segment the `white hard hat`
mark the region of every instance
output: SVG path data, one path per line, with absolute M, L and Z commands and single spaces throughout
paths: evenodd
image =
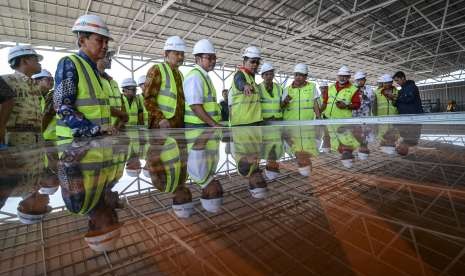
M 331 152 L 331 148 L 323 147 L 325 148 L 321 148 L 321 152 L 326 153 L 330 153 Z
M 202 199 L 200 199 L 202 207 L 208 212 L 215 213 L 217 213 L 220 209 L 223 203 L 223 197 L 219 197 L 221 198 L 207 199 L 200 198 Z
M 79 17 L 75 22 L 72 28 L 72 32 L 74 33 L 83 32 L 87 32 L 99 34 L 108 38 L 111 39 L 110 31 L 109 30 L 107 26 L 101 17 L 97 15 L 86 14 Z
M 126 172 L 129 177 L 138 177 L 141 171 L 141 169 L 130 169 L 126 168 Z
M 272 180 L 276 179 L 279 175 L 280 173 L 278 172 L 265 169 L 265 171 L 264 169 L 266 179 L 271 180 Z
M 261 67 L 260 74 L 262 74 L 269 71 L 274 70 L 274 68 L 272 64 L 270 63 L 264 63 Z
M 137 85 L 137 83 L 131 78 L 127 78 L 125 79 L 121 82 L 121 86 L 122 88 L 129 87 L 136 87 Z
M 206 39 L 201 39 L 194 45 L 193 50 L 193 55 L 202 54 L 215 54 L 216 52 L 213 44 L 210 40 Z
M 42 69 L 40 73 L 36 74 L 31 76 L 32 79 L 35 79 L 47 77 L 52 77 L 52 75 L 48 70 L 44 69 Z
M 346 66 L 344 65 L 338 70 L 337 75 L 344 75 L 348 76 L 346 75 L 350 76 L 351 74 L 350 69 Z
M 139 86 L 143 84 L 145 84 L 146 80 L 146 75 L 144 75 L 140 76 L 137 80 L 137 85 L 139 85 Z
M 299 73 L 303 74 L 308 75 L 309 72 L 308 67 L 306 64 L 298 63 L 300 64 L 296 64 L 293 71 L 295 73 Z
M 12 64 L 11 63 L 11 61 L 15 58 L 28 55 L 34 55 L 38 57 L 38 58 L 40 62 L 43 58 L 43 56 L 39 54 L 29 45 L 23 45 L 19 46 L 16 46 L 9 49 L 8 56 L 8 63 Z
M 319 87 L 328 87 L 328 82 L 326 81 L 320 81 L 319 83 Z
M 354 75 L 354 79 L 357 80 L 361 79 L 366 78 L 366 73 L 365 73 L 361 71 L 357 71 Z
M 173 203 L 172 208 L 176 216 L 180 218 L 187 218 L 191 216 L 194 211 L 194 203 L 192 202 L 186 202 L 188 203 L 178 204 L 174 204 Z
M 341 161 L 344 167 L 348 168 L 352 168 L 353 164 L 353 160 L 351 159 L 345 159 L 341 160 Z
M 310 166 L 306 166 L 304 167 L 299 167 L 298 170 L 300 175 L 306 177 L 310 176 L 311 172 L 311 170 Z
M 17 211 L 17 215 L 19 219 L 20 222 L 24 224 L 33 224 L 40 223 L 45 215 L 46 214 L 30 214 L 24 213 L 18 210 Z
M 243 57 L 252 58 L 261 58 L 261 53 L 260 49 L 254 46 L 250 46 L 244 50 Z
M 116 243 L 121 233 L 121 231 L 119 227 L 117 227 L 117 228 L 105 233 L 96 235 L 86 234 L 84 238 L 89 247 L 93 250 L 97 252 L 107 252 L 115 249 Z
M 391 75 L 389 74 L 383 74 L 382 78 L 383 82 L 382 80 L 383 83 L 392 82 L 393 80 Z
M 357 152 L 357 155 L 360 160 L 367 160 L 369 156 L 369 154 L 361 152 Z
M 251 194 L 252 197 L 258 199 L 262 199 L 266 197 L 268 193 L 268 192 L 267 188 L 254 188 L 249 190 Z
M 171 51 L 185 52 L 186 49 L 186 45 L 184 41 L 178 36 L 170 36 L 166 41 L 163 49 L 164 51 L 173 50 Z
M 52 195 L 58 190 L 59 186 L 55 186 L 57 187 L 42 187 L 39 189 L 39 193 L 41 194 L 48 195 Z
M 379 76 L 377 80 L 378 83 L 383 83 L 383 76 Z
M 394 155 L 396 154 L 396 150 L 394 146 L 381 146 L 380 148 L 381 152 L 382 152 L 388 155 Z

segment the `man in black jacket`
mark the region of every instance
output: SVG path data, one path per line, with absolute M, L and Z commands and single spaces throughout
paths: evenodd
M 403 71 L 399 71 L 394 74 L 393 79 L 395 82 L 401 86 L 401 90 L 399 91 L 397 99 L 395 103 L 397 107 L 399 114 L 418 114 L 424 112 L 422 107 L 421 100 L 418 88 L 413 80 L 407 80 L 405 75 Z

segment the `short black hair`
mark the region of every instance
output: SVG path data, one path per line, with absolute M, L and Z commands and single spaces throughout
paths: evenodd
M 400 71 L 396 72 L 393 76 L 393 78 L 399 78 L 403 79 L 401 78 L 405 79 L 406 77 L 405 73 L 403 71 Z
M 77 35 L 77 40 L 78 38 L 77 43 L 78 47 L 82 47 L 81 46 L 79 42 L 79 40 L 81 37 L 88 38 L 93 34 L 90 32 L 78 32 Z

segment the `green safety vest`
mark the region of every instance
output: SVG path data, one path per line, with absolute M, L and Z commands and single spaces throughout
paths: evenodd
M 109 96 L 110 92 L 106 90 L 108 86 L 102 85 L 103 79 L 96 75 L 89 64 L 83 59 L 77 55 L 74 54 L 67 57 L 74 63 L 79 79 L 77 90 L 77 98 L 75 102 L 76 110 L 84 114 L 85 118 L 89 120 L 93 123 L 102 127 L 108 127 L 110 123 L 110 113 Z M 71 130 L 62 120 L 57 120 L 56 133 L 58 137 L 73 137 Z
M 377 105 L 377 116 L 395 115 L 399 114 L 397 108 L 392 104 L 394 103 L 381 93 L 382 92 L 382 88 L 378 88 L 380 89 L 376 89 L 375 93 Z M 394 88 L 392 88 L 394 96 L 398 94 L 398 90 Z
M 118 84 L 115 80 L 111 80 L 110 82 L 106 81 L 107 84 L 108 82 L 110 86 L 109 90 L 110 94 L 109 97 L 109 101 L 110 107 L 114 108 L 118 110 L 122 110 L 122 95 L 119 89 Z M 118 117 L 113 117 L 112 115 L 111 120 L 111 124 L 114 125 L 118 119 Z
M 139 94 L 137 95 L 136 96 L 138 101 L 143 110 L 143 118 L 144 126 L 147 126 L 148 128 L 148 112 L 145 106 L 144 102 L 144 98 L 143 94 Z
M 112 180 L 114 167 L 112 167 L 113 159 L 113 152 L 111 147 L 97 147 L 88 150 L 82 160 L 79 161 L 81 170 L 85 196 L 79 210 L 69 210 L 70 212 L 78 214 L 86 214 L 93 210 L 100 200 L 101 197 L 106 185 Z
M 132 126 L 138 125 L 138 113 L 140 108 L 139 105 L 140 103 L 137 97 L 135 96 L 133 97 L 131 106 L 129 103 L 129 101 L 126 96 L 123 96 L 123 103 L 124 105 L 129 118 L 127 123 L 125 125 Z
M 293 126 L 291 127 L 286 127 L 285 131 L 287 132 L 291 139 L 292 143 L 290 146 L 290 154 L 294 154 L 294 155 L 298 152 L 306 152 L 311 154 L 315 156 L 319 155 L 319 149 L 318 151 L 319 146 L 316 142 L 316 134 L 314 126 Z
M 57 139 L 56 132 L 56 128 L 57 120 L 55 116 L 49 123 L 46 128 L 42 133 L 44 140 L 52 141 Z M 45 99 L 44 97 L 40 97 L 40 101 L 41 111 L 44 112 L 45 110 Z M 50 90 L 47 94 L 53 93 L 53 89 L 51 92 Z
M 357 92 L 357 88 L 352 84 L 349 88 L 345 88 L 337 92 L 335 84 L 333 84 L 328 87 L 328 105 L 323 113 L 326 117 L 331 119 L 342 118 L 352 118 L 352 110 L 348 109 L 341 109 L 336 106 L 336 101 L 342 101 L 346 104 L 350 104 L 352 100 L 353 95 Z
M 241 127 L 239 128 L 232 128 L 233 143 L 234 147 L 233 156 L 235 160 L 237 165 L 242 157 L 253 155 L 257 155 L 257 157 L 260 157 L 261 149 L 263 141 L 262 140 L 262 128 Z M 252 165 L 250 170 L 247 176 L 249 176 L 254 169 L 258 166 L 258 163 Z
M 243 71 L 247 84 L 251 85 L 254 89 L 254 93 L 250 96 L 245 96 L 243 91 L 238 90 L 233 80 L 231 90 L 232 94 L 232 98 L 230 120 L 231 125 L 233 126 L 250 124 L 260 122 L 263 120 L 262 116 L 260 98 L 259 90 L 258 86 L 255 82 L 254 77 Z
M 269 119 L 273 118 L 277 119 L 281 119 L 283 116 L 280 104 L 281 102 L 282 88 L 279 84 L 273 83 L 272 97 L 268 92 L 263 81 L 259 86 L 260 95 L 261 99 L 261 107 L 262 111 L 263 119 Z
M 219 122 L 221 119 L 221 113 L 219 105 L 217 102 L 216 91 L 212 82 L 210 78 L 207 78 L 199 69 L 195 68 L 189 72 L 186 78 L 191 77 L 197 77 L 201 79 L 203 84 L 203 108 L 208 114 L 215 122 Z M 192 110 L 190 106 L 186 103 L 185 108 L 184 122 L 192 124 L 205 124 L 205 122 L 198 117 Z
M 333 151 L 337 151 L 339 147 L 340 144 L 350 147 L 354 150 L 360 147 L 360 143 L 359 142 L 353 135 L 351 131 L 345 131 L 341 133 L 338 133 L 337 129 L 339 128 L 338 124 L 333 126 L 329 126 L 330 130 L 331 144 L 331 148 Z
M 311 120 L 315 119 L 314 106 L 314 101 L 315 83 L 308 82 L 304 87 L 298 88 L 293 88 L 291 84 L 287 87 L 288 95 L 292 97 L 292 100 L 287 106 L 284 110 L 284 120 Z
M 278 160 L 284 156 L 284 153 L 281 129 L 274 126 L 263 126 L 262 129 L 263 135 L 262 140 L 261 155 L 261 159 L 270 160 Z M 274 149 L 275 156 L 270 155 Z
M 166 176 L 166 184 L 165 188 L 162 192 L 170 192 L 170 193 L 175 191 L 180 181 L 181 171 L 181 166 L 180 151 L 176 141 L 174 138 L 168 137 L 163 145 L 162 150 L 160 155 L 160 159 L 164 167 L 165 172 Z
M 154 66 L 158 66 L 161 76 L 161 83 L 160 90 L 156 98 L 156 101 L 165 118 L 168 119 L 173 118 L 175 113 L 177 102 L 177 98 L 178 88 L 176 84 L 173 72 L 168 64 L 164 63 L 161 63 Z

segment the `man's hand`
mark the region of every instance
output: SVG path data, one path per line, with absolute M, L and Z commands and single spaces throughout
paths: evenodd
M 288 95 L 287 95 L 283 101 L 282 104 L 283 106 L 287 106 L 292 100 L 292 97 Z
M 343 101 L 337 101 L 336 104 L 337 107 L 341 109 L 345 109 L 348 108 L 348 104 L 347 106 Z
M 254 89 L 253 86 L 249 85 L 250 84 L 245 84 L 244 87 L 244 95 L 246 96 L 250 96 L 254 93 Z
M 162 119 L 159 123 L 159 127 L 162 128 L 170 128 L 171 126 L 168 120 L 166 119 Z

